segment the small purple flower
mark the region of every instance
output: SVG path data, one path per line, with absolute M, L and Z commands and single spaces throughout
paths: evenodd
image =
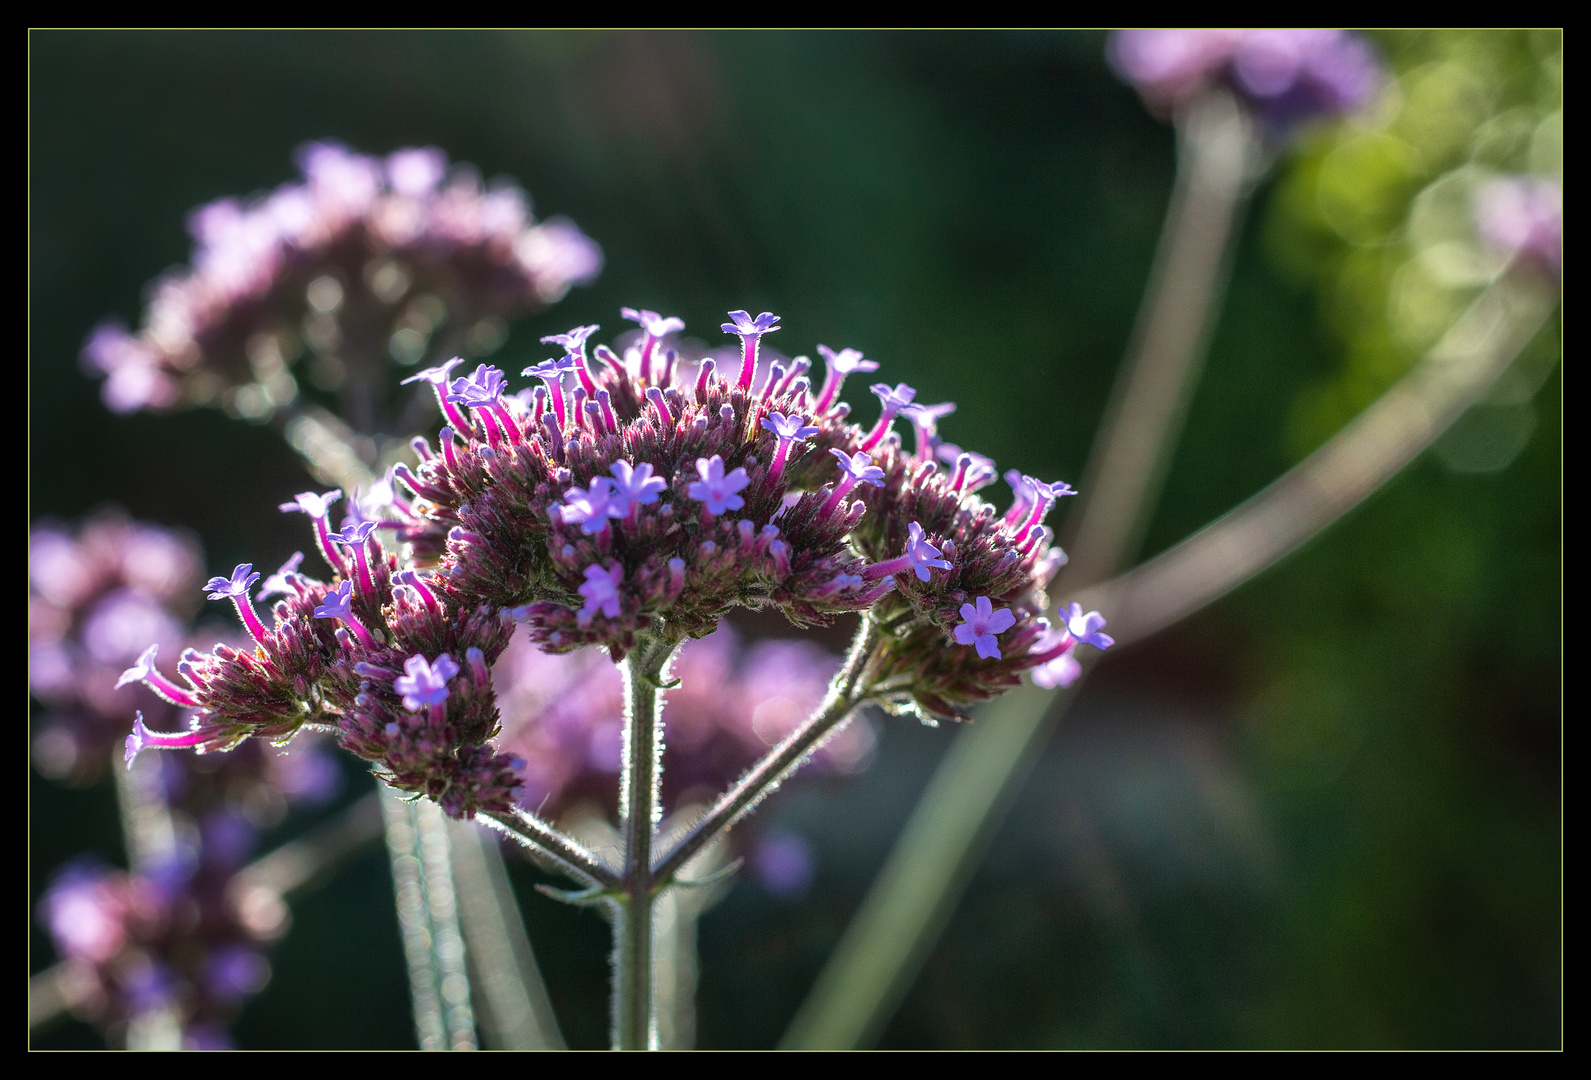
M 670 333 L 681 331 L 686 327 L 683 320 L 677 317 L 664 317 L 655 311 L 631 309 L 627 307 L 621 309 L 621 316 L 625 319 L 639 323 L 647 335 L 656 338 L 660 338 Z M 728 331 L 728 325 L 724 328 Z
M 951 564 L 940 557 L 941 551 L 926 540 L 924 530 L 918 522 L 912 521 L 908 528 L 909 536 L 906 553 L 912 568 L 920 581 L 927 583 L 930 579 L 929 568 L 952 569 Z
M 339 544 L 352 548 L 361 548 L 380 524 L 373 521 L 364 521 L 348 525 L 339 532 L 331 533 L 330 539 Z
M 879 383 L 870 387 L 871 391 L 881 399 L 883 411 L 873 430 L 862 442 L 861 449 L 871 451 L 884 439 L 890 428 L 896 415 L 912 404 L 916 391 L 907 384 L 901 383 L 892 388 L 885 384 Z
M 781 329 L 778 325 L 780 317 L 768 312 L 761 313 L 754 320 L 746 310 L 737 310 L 727 313 L 733 322 L 722 324 L 722 330 L 726 333 L 737 334 L 745 338 L 752 338 Z
M 641 463 L 632 467 L 628 461 L 620 460 L 610 465 L 610 472 L 615 479 L 608 512 L 617 517 L 628 516 L 631 502 L 637 505 L 649 505 L 658 502 L 660 492 L 666 490 L 668 484 L 663 478 L 652 476 L 653 468 L 650 463 Z
M 313 613 L 315 618 L 324 618 L 350 620 L 354 618 L 351 607 L 352 599 L 352 582 L 345 580 L 325 596 L 323 604 L 315 608 Z
M 274 574 L 264 579 L 261 588 L 256 594 L 255 600 L 263 601 L 271 597 L 291 595 L 293 591 L 291 578 L 296 576 L 304 557 L 303 552 L 295 552 Z
M 158 651 L 158 645 L 150 645 L 140 656 L 133 666 L 125 670 L 121 675 L 115 685 L 116 690 L 133 682 L 141 682 L 148 678 L 155 670 L 154 662 Z
M 744 309 L 727 313 L 734 322 L 722 324 L 722 328 L 725 333 L 739 334 L 743 347 L 742 365 L 737 384 L 738 389 L 749 393 L 755 372 L 760 338 L 764 334 L 778 330 L 779 317 L 768 312 L 761 313 L 754 320 Z
M 870 390 L 879 397 L 885 410 L 893 416 L 912 404 L 916 391 L 906 383 L 900 383 L 892 388 L 885 383 L 871 385 Z
M 208 592 L 207 598 L 211 600 L 236 599 L 240 598 L 246 600 L 249 587 L 260 578 L 260 574 L 251 572 L 253 564 L 239 564 L 235 569 L 230 579 L 222 577 L 212 577 L 204 587 Z
M 283 512 L 302 512 L 314 519 L 326 519 L 329 515 L 331 506 L 342 498 L 343 492 L 338 488 L 322 494 L 307 492 L 296 495 L 293 502 L 280 504 L 279 509 Z
M 703 458 L 697 460 L 697 470 L 701 479 L 690 484 L 687 490 L 689 497 L 706 504 L 706 513 L 713 515 L 723 514 L 726 510 L 740 510 L 744 505 L 744 499 L 737 493 L 749 485 L 750 480 L 744 468 L 737 468 L 726 475 L 722 457 L 716 454 L 710 459 Z
M 138 755 L 144 748 L 169 749 L 188 749 L 203 743 L 212 733 L 198 728 L 185 733 L 165 733 L 152 731 L 146 726 L 141 711 L 136 711 L 133 729 L 125 741 L 125 760 L 129 769 Z
M 481 364 L 471 376 L 452 381 L 448 395 L 448 400 L 468 407 L 485 408 L 495 403 L 502 394 L 505 384 L 505 374 L 498 368 Z
M 978 656 L 985 659 L 999 659 L 1002 655 L 997 639 L 997 635 L 1012 627 L 1017 619 L 1009 608 L 993 609 L 988 596 L 979 596 L 975 604 L 963 604 L 959 610 L 964 622 L 954 628 L 955 641 L 963 645 L 974 645 Z
M 861 351 L 851 348 L 844 348 L 837 353 L 825 345 L 819 344 L 816 349 L 824 357 L 828 372 L 842 377 L 857 372 L 871 372 L 878 369 L 879 364 L 875 361 L 865 359 Z
M 872 457 L 865 452 L 859 451 L 853 455 L 848 455 L 842 450 L 834 448 L 829 451 L 838 460 L 841 471 L 848 480 L 847 488 L 857 483 L 865 483 L 875 486 L 884 486 L 884 474 L 881 468 L 872 464 Z
M 778 412 L 772 412 L 761 421 L 761 426 L 772 433 L 782 441 L 805 439 L 819 433 L 820 428 L 806 425 L 805 418 L 794 414 L 787 416 Z
M 560 358 L 550 359 L 522 370 L 523 375 L 543 379 L 550 384 L 561 383 L 562 376 L 575 371 L 577 366 L 577 362 L 573 355 L 566 355 Z
M 595 614 L 599 612 L 608 618 L 617 618 L 621 613 L 619 589 L 623 582 L 623 566 L 616 563 L 606 569 L 598 565 L 588 566 L 584 572 L 586 581 L 577 591 L 586 599 L 577 619 L 581 626 L 588 626 Z
M 403 380 L 399 385 L 405 385 L 421 381 L 425 381 L 440 387 L 446 385 L 450 379 L 451 370 L 465 361 L 460 357 L 455 357 L 440 365 L 424 369 Z
M 915 455 L 924 460 L 932 460 L 940 441 L 937 436 L 937 420 L 956 412 L 956 404 L 949 402 L 936 405 L 911 404 L 901 411 L 913 425 L 916 435 Z
M 601 327 L 596 324 L 577 327 L 567 333 L 545 336 L 539 340 L 543 343 L 557 344 L 564 347 L 567 353 L 572 356 L 581 353 L 588 338 Z
M 1103 650 L 1114 644 L 1114 640 L 1109 636 L 1100 632 L 1106 624 L 1105 618 L 1097 611 L 1084 613 L 1079 603 L 1071 603 L 1068 608 L 1067 627 L 1073 637 L 1098 649 Z
M 441 705 L 448 697 L 450 692 L 446 684 L 459 673 L 459 666 L 448 653 L 443 653 L 430 663 L 420 654 L 410 657 L 405 663 L 405 675 L 397 677 L 394 682 L 394 689 L 403 696 L 404 707 L 412 712 L 418 712 L 428 706 Z
M 597 533 L 604 528 L 609 517 L 622 518 L 627 512 L 627 502 L 622 508 L 614 505 L 614 483 L 605 477 L 596 477 L 588 488 L 572 487 L 565 492 L 566 501 L 561 508 L 561 520 L 567 524 L 581 524 L 582 532 L 588 535 Z
M 1068 649 L 1049 661 L 1031 669 L 1031 677 L 1034 684 L 1047 689 L 1071 687 L 1081 675 L 1082 669 L 1072 650 Z

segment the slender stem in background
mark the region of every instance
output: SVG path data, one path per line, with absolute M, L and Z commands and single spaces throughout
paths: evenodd
M 652 843 L 660 815 L 663 687 L 679 639 L 644 633 L 621 666 L 626 690 L 626 708 L 620 814 L 624 845 L 623 896 L 617 907 L 614 929 L 613 978 L 613 1044 L 616 1049 L 645 1050 L 655 1046 L 653 1016 L 653 952 L 652 931 L 655 891 L 652 864 Z
M 408 966 L 417 1039 L 421 1050 L 472 1050 L 477 1048 L 464 944 L 459 925 L 456 895 L 453 884 L 446 819 L 439 807 L 427 800 L 411 801 L 394 789 L 384 787 L 382 801 L 401 932 Z
M 449 821 L 450 849 L 460 918 L 483 1034 L 489 1048 L 508 1050 L 541 1050 L 566 1048 L 512 891 L 498 836 L 469 822 Z
M 1198 377 L 1260 155 L 1254 126 L 1229 94 L 1215 91 L 1195 101 L 1179 121 L 1177 179 L 1136 326 L 1085 470 L 1082 500 L 1068 519 L 1079 523 L 1067 544 L 1070 560 L 1057 589 L 1107 576 L 1135 551 L 1158 495 Z M 960 735 L 944 759 L 863 903 L 785 1036 L 786 1047 L 845 1048 L 872 1045 L 892 1015 L 952 912 L 993 831 L 1059 718 L 1047 693 L 1026 689 L 1008 694 L 987 708 L 985 718 Z
M 1071 506 L 1062 540 L 1069 557 L 1057 591 L 1107 578 L 1135 556 L 1158 498 L 1200 374 L 1230 271 L 1233 251 L 1262 153 L 1252 122 L 1228 93 L 1215 91 L 1194 101 L 1178 124 L 1178 174 L 1142 306 L 1086 466 L 1076 506 Z
M 779 786 L 829 735 L 834 734 L 866 699 L 857 693 L 858 683 L 878 636 L 878 627 L 870 614 L 864 614 L 845 661 L 832 680 L 827 695 L 814 714 L 794 730 L 716 801 L 706 814 L 657 862 L 652 875 L 657 882 L 668 883 L 688 860 Z
M 1486 391 L 1552 315 L 1557 296 L 1529 279 L 1504 277 L 1479 297 L 1418 366 L 1311 456 L 1242 505 L 1148 563 L 1078 595 L 1079 603 L 1111 612 L 1110 628 L 1119 645 L 1143 638 L 1185 617 L 1272 566 L 1345 514 L 1413 460 Z M 786 1037 L 788 1047 L 859 1046 L 877 1038 L 953 910 L 1010 799 L 1031 767 L 1043 740 L 1028 735 L 1052 729 L 1077 695 L 1081 680 L 1069 689 L 1049 692 L 1027 687 L 993 703 L 981 721 L 954 745 L 829 964 Z M 1085 673 L 1098 657 L 1082 657 Z
M 177 849 L 176 826 L 168 804 L 162 774 L 164 764 L 157 754 L 141 754 L 126 768 L 117 759 L 121 755 L 113 753 L 111 767 L 115 780 L 128 864 L 134 873 L 143 873 L 174 856 Z M 182 1039 L 180 1016 L 174 1004 L 165 1004 L 131 1017 L 126 1036 L 127 1049 L 142 1051 L 180 1050 Z

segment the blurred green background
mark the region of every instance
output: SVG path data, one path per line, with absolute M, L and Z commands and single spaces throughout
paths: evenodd
M 108 313 L 136 323 L 144 283 L 188 256 L 187 209 L 289 180 L 296 145 L 328 136 L 373 154 L 427 143 L 530 190 L 538 215 L 567 214 L 606 249 L 603 278 L 515 329 L 498 362 L 511 371 L 542 358 L 536 337 L 592 321 L 616 330 L 621 304 L 677 314 L 709 341 L 727 308 L 778 311 L 784 352 L 855 345 L 930 400 L 959 402 L 946 437 L 1037 476 L 1076 481 L 1129 333 L 1173 178 L 1173 137 L 1105 67 L 1100 33 L 31 33 L 30 38 L 30 517 L 71 520 L 104 503 L 202 535 L 212 573 L 244 561 L 274 567 L 303 541 L 275 505 L 307 485 L 301 466 L 273 432 L 209 413 L 112 417 L 76 363 L 83 336 Z M 1297 556 L 1196 617 L 1103 663 L 996 839 L 995 848 L 882 1042 L 893 1047 L 1558 1046 L 1561 1027 L 1561 429 L 1557 321 L 1526 352 L 1524 393 L 1482 407 L 1446 442 Z M 1467 162 L 1509 171 L 1541 166 L 1562 79 L 1558 33 L 1387 33 L 1376 40 L 1399 77 L 1376 114 L 1356 127 L 1317 130 L 1281 160 L 1256 197 L 1201 387 L 1144 555 L 1168 546 L 1282 473 L 1400 375 L 1467 294 L 1411 277 L 1410 207 L 1427 185 Z M 890 721 L 870 772 L 791 787 L 764 811 L 817 849 L 816 886 L 792 902 L 743 879 L 701 923 L 700 1045 L 748 1048 L 776 1043 L 954 732 Z M 235 1028 L 243 1047 L 414 1045 L 385 861 L 374 847 L 294 908 L 295 927 L 274 952 L 275 977 Z M 530 892 L 537 874 L 520 865 L 515 884 L 566 1035 L 576 1047 L 606 1042 L 606 926 Z M 67 790 L 31 775 L 31 897 L 79 850 L 120 857 L 111 788 Z M 87 1027 L 65 1020 L 35 1035 L 34 1047 L 96 1045 Z M 55 960 L 35 926 L 31 971 Z

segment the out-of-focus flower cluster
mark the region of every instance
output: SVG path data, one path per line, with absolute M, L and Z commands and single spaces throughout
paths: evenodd
M 386 374 L 391 361 L 412 365 L 430 356 L 489 354 L 506 338 L 505 320 L 555 302 L 572 286 L 594 279 L 602 264 L 601 250 L 572 223 L 558 218 L 535 224 L 525 192 L 507 183 L 486 187 L 467 165 L 450 168 L 445 154 L 435 148 L 405 149 L 379 160 L 328 142 L 305 145 L 296 156 L 304 178 L 251 200 L 224 198 L 194 210 L 187 224 L 196 243 L 190 268 L 179 269 L 155 282 L 137 335 L 112 322 L 97 327 L 82 351 L 86 366 L 105 377 L 103 400 L 115 412 L 216 404 L 256 421 L 295 401 L 305 366 L 312 386 L 343 395 L 343 417 L 364 433 L 375 433 L 390 388 Z M 306 345 L 314 359 L 294 372 Z
M 277 823 L 292 805 L 319 805 L 336 794 L 341 778 L 335 762 L 314 738 L 306 738 L 290 756 L 257 743 L 222 756 L 164 755 L 160 758 L 161 791 L 175 828 L 175 849 L 134 872 L 113 869 L 87 859 L 59 871 L 41 902 L 39 914 L 68 970 L 73 1011 L 115 1040 L 125 1039 L 125 1025 L 160 1015 L 179 1029 L 187 1048 L 227 1047 L 226 1027 L 245 1000 L 263 988 L 271 972 L 265 949 L 288 929 L 288 911 L 275 890 L 240 874 L 264 830 Z
M 669 692 L 665 705 L 664 806 L 669 810 L 710 800 L 816 709 L 840 661 L 813 643 L 796 640 L 766 640 L 744 647 L 727 622 L 708 637 L 685 644 L 671 671 L 681 684 Z M 542 652 L 523 634 L 512 643 L 493 668 L 493 680 L 504 717 L 500 744 L 526 760 L 522 805 L 554 820 L 586 800 L 616 814 L 617 778 L 621 768 L 623 696 L 619 673 L 602 650 L 589 649 L 558 655 Z M 876 736 L 870 720 L 861 716 L 823 745 L 813 760 L 820 771 L 848 773 L 866 766 Z
M 1118 73 L 1137 88 L 1154 111 L 1168 115 L 1207 90 L 1221 85 L 1234 93 L 1255 112 L 1273 138 L 1297 124 L 1316 117 L 1353 111 L 1366 105 L 1384 82 L 1383 68 L 1372 46 L 1355 34 L 1335 29 L 1284 28 L 1274 29 L 1236 28 L 1219 29 L 1137 28 L 1117 32 L 1111 39 L 1107 55 Z
M 290 757 L 259 743 L 223 757 L 165 756 L 159 762 L 154 813 L 170 816 L 175 841 L 171 851 L 135 874 L 81 861 L 60 872 L 43 899 L 40 914 L 62 958 L 69 961 L 75 1011 L 115 1037 L 125 1024 L 159 1013 L 169 1015 L 193 1047 L 224 1045 L 224 1024 L 244 998 L 262 987 L 269 973 L 263 945 L 285 930 L 285 910 L 277 897 L 259 889 L 241 889 L 237 877 L 260 832 L 278 823 L 292 804 L 319 804 L 335 794 L 340 778 L 336 763 L 310 739 Z M 184 710 L 140 685 L 119 680 L 122 670 L 161 645 L 174 650 L 192 638 L 186 625 L 196 605 L 201 553 L 190 537 L 109 511 L 77 529 L 51 524 L 36 526 L 30 538 L 30 686 L 46 708 L 34 736 L 34 763 L 46 776 L 78 782 L 93 780 L 113 757 L 119 765 L 134 711 L 164 725 L 185 726 Z
M 29 547 L 29 681 L 32 694 L 47 707 L 34 734 L 34 764 L 48 777 L 86 782 L 99 775 L 128 732 L 134 710 L 143 710 L 152 721 L 166 726 L 177 722 L 177 710 L 140 685 L 118 686 L 118 676 L 152 644 L 174 652 L 188 642 L 188 623 L 199 603 L 200 554 L 196 542 L 186 534 L 128 520 L 118 512 L 104 512 L 76 530 L 57 524 L 41 524 L 31 531 Z

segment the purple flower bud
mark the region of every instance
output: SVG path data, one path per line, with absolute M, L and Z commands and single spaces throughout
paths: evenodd
M 459 667 L 449 654 L 443 653 L 433 662 L 428 663 L 423 655 L 416 654 L 405 661 L 405 674 L 394 679 L 394 689 L 402 696 L 404 707 L 412 712 L 418 712 L 428 706 L 440 705 L 449 697 L 447 683 L 459 673 Z
M 979 656 L 985 659 L 999 659 L 1002 655 L 996 636 L 1015 625 L 1016 618 L 1009 608 L 993 609 L 988 596 L 979 596 L 975 604 L 963 604 L 960 608 L 960 613 L 964 621 L 953 629 L 956 642 L 965 645 L 974 645 Z
M 697 460 L 697 470 L 701 479 L 690 484 L 687 490 L 689 497 L 706 504 L 706 513 L 713 515 L 721 514 L 728 510 L 740 510 L 744 505 L 744 499 L 737 493 L 749 485 L 750 480 L 744 468 L 737 468 L 726 475 L 722 457 L 716 454 L 710 459 L 703 458 Z

